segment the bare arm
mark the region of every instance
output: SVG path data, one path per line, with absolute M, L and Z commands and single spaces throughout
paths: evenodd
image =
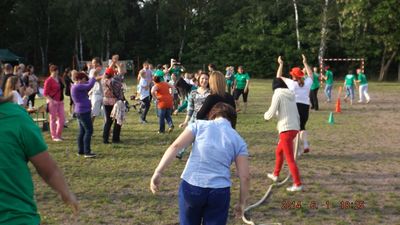
M 74 194 L 70 191 L 63 175 L 61 171 L 57 166 L 55 162 L 51 157 L 47 151 L 46 151 L 32 157 L 29 159 L 36 169 L 38 173 L 46 183 L 60 195 L 63 201 L 73 209 L 74 214 L 77 214 L 79 210 L 78 202 Z
M 153 97 L 153 98 L 157 100 L 157 98 L 156 93 L 158 89 L 157 86 L 153 86 L 151 90 L 151 94 Z
M 188 146 L 194 141 L 194 137 L 192 133 L 189 129 L 185 129 L 180 135 L 169 147 L 164 154 L 153 175 L 151 179 L 150 188 L 154 195 L 159 190 L 160 182 L 162 173 L 165 169 L 167 167 L 170 165 L 179 150 Z
M 302 55 L 304 68 L 305 66 L 307 73 L 308 76 L 312 76 L 312 71 L 310 67 L 307 62 L 306 56 L 303 54 Z
M 283 65 L 283 61 L 280 55 L 278 58 L 278 62 L 279 66 L 277 71 L 276 78 L 282 78 Z
M 238 218 L 242 217 L 244 213 L 244 210 L 249 193 L 250 179 L 249 167 L 248 158 L 247 156 L 238 156 L 235 161 L 236 166 L 238 175 L 240 180 L 240 185 L 239 202 L 236 204 L 235 209 L 235 213 Z

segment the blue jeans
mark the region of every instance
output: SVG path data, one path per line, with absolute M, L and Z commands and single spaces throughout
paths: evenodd
M 170 108 L 168 109 L 158 109 L 159 125 L 159 132 L 161 132 L 161 133 L 165 132 L 165 119 L 167 122 L 169 127 L 173 127 L 173 123 L 171 115 L 172 111 L 172 109 Z
M 354 86 L 352 85 L 346 85 L 346 97 L 350 97 L 351 100 L 354 100 Z
M 331 94 L 333 85 L 330 85 L 326 84 L 325 89 L 324 91 L 327 98 L 327 102 L 328 100 L 330 103 L 331 99 Z
M 223 225 L 227 223 L 228 214 L 230 201 L 230 187 L 222 188 L 203 188 L 191 185 L 182 179 L 182 181 L 179 190 L 179 211 L 180 225 Z
M 77 120 L 79 125 L 79 132 L 77 141 L 78 143 L 78 148 L 79 154 L 87 154 L 91 153 L 91 146 L 90 148 L 92 133 L 93 135 L 93 126 L 91 118 L 91 111 L 84 113 L 76 113 Z

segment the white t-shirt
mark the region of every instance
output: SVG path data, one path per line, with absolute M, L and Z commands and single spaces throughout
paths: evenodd
M 24 105 L 24 102 L 21 96 L 17 91 L 13 90 L 12 92 L 13 98 L 13 102 L 19 105 Z
M 96 96 L 103 96 L 103 93 L 101 85 L 99 81 L 96 81 L 92 89 L 91 90 L 91 96 L 95 95 Z M 94 77 L 94 72 L 96 71 L 95 69 L 91 69 L 89 72 L 89 79 Z M 104 67 L 100 73 L 101 74 L 105 73 L 104 72 Z
M 309 77 L 307 76 L 304 81 L 304 83 L 303 87 L 300 87 L 297 81 L 287 78 L 282 77 L 289 90 L 293 91 L 295 94 L 295 99 L 296 103 L 300 103 L 308 105 L 310 105 L 310 101 L 309 96 L 311 86 L 313 82 L 313 80 Z
M 150 92 L 149 87 L 146 91 L 145 87 L 148 87 L 148 83 L 146 79 L 140 79 L 139 85 L 138 85 L 140 97 L 140 100 L 142 100 L 150 95 Z

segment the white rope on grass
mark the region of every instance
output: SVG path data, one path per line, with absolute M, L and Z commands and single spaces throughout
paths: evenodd
M 244 211 L 244 216 L 243 214 L 242 219 L 246 224 L 251 225 L 283 225 L 280 223 L 275 223 L 261 224 L 257 224 L 250 219 L 247 218 L 246 215 L 250 210 L 257 207 L 263 203 L 271 196 L 273 187 L 279 187 L 286 183 L 289 179 L 291 176 L 290 171 L 287 176 L 283 181 L 276 183 L 271 184 L 262 198 L 258 201 L 252 205 L 248 206 Z M 294 156 L 294 160 L 296 161 L 298 156 L 298 152 L 300 139 L 300 131 L 296 136 L 295 141 Z

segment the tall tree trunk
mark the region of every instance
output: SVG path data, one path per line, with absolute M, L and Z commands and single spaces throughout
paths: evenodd
M 80 29 L 79 30 L 79 48 L 80 58 L 83 62 L 83 46 L 82 33 Z
M 108 27 L 106 34 L 106 60 L 110 59 L 110 31 Z
M 77 62 L 76 66 L 77 67 L 73 69 L 80 70 L 81 70 L 80 64 L 81 60 L 80 60 L 78 52 L 79 52 L 79 46 L 78 48 L 79 43 L 78 36 L 78 31 L 75 31 L 74 49 L 74 55 Z
M 398 80 L 400 83 L 400 60 L 398 63 Z
M 396 55 L 397 54 L 397 50 L 393 51 L 391 55 L 387 61 L 386 62 L 386 58 L 387 50 L 386 45 L 382 56 L 381 62 L 381 66 L 380 73 L 378 81 L 382 81 L 386 79 L 387 71 L 392 61 Z
M 293 0 L 293 2 L 295 13 L 295 19 L 296 29 L 297 45 L 297 49 L 300 50 L 300 39 L 299 32 L 298 21 L 299 21 L 298 17 L 298 13 L 296 0 Z
M 325 52 L 326 48 L 326 43 L 328 31 L 327 28 L 327 11 L 329 3 L 329 0 L 325 0 L 325 4 L 324 5 L 322 18 L 321 29 L 321 39 L 320 43 L 318 59 L 320 64 L 322 64 L 322 60 L 324 57 Z

